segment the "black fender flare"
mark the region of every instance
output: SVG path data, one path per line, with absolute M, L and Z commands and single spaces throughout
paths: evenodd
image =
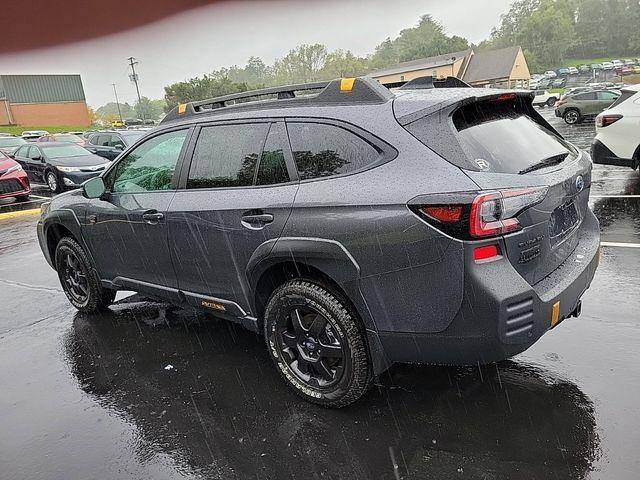
M 49 213 L 43 222 L 43 233 L 45 245 L 48 250 L 49 247 L 48 242 L 50 230 L 54 226 L 59 225 L 67 229 L 80 244 L 91 261 L 94 266 L 95 264 L 91 251 L 85 241 L 82 231 L 82 223 L 74 210 L 67 208 L 57 208 L 54 210 L 49 212 Z M 55 258 L 51 258 L 51 264 L 55 269 Z M 56 252 L 49 252 L 54 254 Z
M 361 319 L 365 330 L 374 372 L 377 375 L 383 372 L 390 366 L 386 359 L 371 312 L 360 290 L 360 266 L 345 246 L 336 240 L 310 237 L 283 237 L 263 243 L 255 250 L 248 263 L 246 271 L 250 291 L 254 292 L 261 277 L 268 269 L 280 263 L 291 262 L 304 264 L 314 268 L 326 275 L 339 285 L 353 305 Z M 256 313 L 255 296 L 251 300 L 251 311 Z

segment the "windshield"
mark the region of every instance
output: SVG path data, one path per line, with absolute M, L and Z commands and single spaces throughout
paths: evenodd
M 23 144 L 27 143 L 26 141 L 20 138 L 8 137 L 10 138 L 4 138 L 0 137 L 0 148 L 3 147 L 16 147 Z
M 52 159 L 61 158 L 76 157 L 90 155 L 89 151 L 77 145 L 73 144 L 61 144 L 44 149 L 46 153 L 46 156 Z
M 458 137 L 463 148 L 472 162 L 482 170 L 503 173 L 518 173 L 544 160 L 564 154 L 568 156 L 578 153 L 569 144 L 537 123 L 531 117 L 512 109 L 507 105 L 503 106 L 492 103 L 476 104 L 459 109 L 454 115 L 454 123 L 458 131 Z

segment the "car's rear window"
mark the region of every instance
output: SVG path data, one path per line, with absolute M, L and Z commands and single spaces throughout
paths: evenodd
M 623 90 L 621 94 L 618 98 L 609 108 L 612 108 L 624 102 L 635 95 L 637 92 L 633 91 Z
M 513 106 L 512 102 L 478 102 L 458 109 L 453 116 L 453 120 L 461 146 L 467 156 L 480 170 L 504 173 L 517 173 L 543 161 L 563 154 L 572 155 L 578 153 L 568 143 Z

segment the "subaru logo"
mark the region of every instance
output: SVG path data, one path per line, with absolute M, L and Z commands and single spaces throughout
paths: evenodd
M 584 189 L 584 180 L 582 176 L 580 175 L 579 174 L 576 178 L 575 183 L 576 192 L 579 193 Z

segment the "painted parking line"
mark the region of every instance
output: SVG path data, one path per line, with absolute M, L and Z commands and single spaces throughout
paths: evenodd
M 640 195 L 622 195 L 624 194 L 618 195 L 615 194 L 611 195 L 592 195 L 594 194 L 590 195 L 590 198 L 640 198 Z
M 15 211 L 0 213 L 0 220 L 29 215 L 36 215 L 40 214 L 40 208 L 36 208 L 38 209 L 31 209 Z
M 606 247 L 612 247 L 631 248 L 640 248 L 640 243 L 636 243 L 616 242 L 601 242 L 601 246 Z
M 45 199 L 49 199 L 52 197 L 48 197 L 36 195 L 31 194 L 30 197 L 30 198 Z

